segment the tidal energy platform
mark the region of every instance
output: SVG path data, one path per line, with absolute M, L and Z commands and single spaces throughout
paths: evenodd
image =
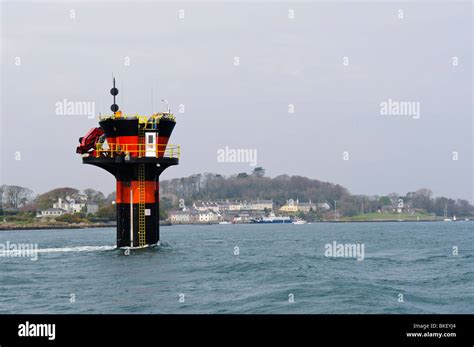
M 111 107 L 112 115 L 99 117 L 99 127 L 90 129 L 84 137 L 79 138 L 80 144 L 75 151 L 82 155 L 83 163 L 98 166 L 115 176 L 116 180 L 117 243 L 118 248 L 143 248 L 156 245 L 159 241 L 159 176 L 167 167 L 179 164 L 180 146 L 168 144 L 169 139 L 176 124 L 175 118 L 168 108 L 167 112 L 157 113 L 147 116 L 122 114 L 114 99 L 119 92 L 115 85 L 115 78 L 111 91 L 114 101 Z

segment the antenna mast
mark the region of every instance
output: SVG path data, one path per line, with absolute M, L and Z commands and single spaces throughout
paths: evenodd
M 113 87 L 110 91 L 110 92 L 113 96 L 113 103 L 111 106 L 111 111 L 114 112 L 114 116 L 119 109 L 119 107 L 116 103 L 116 94 L 117 96 L 119 92 L 115 85 L 115 78 L 113 78 Z

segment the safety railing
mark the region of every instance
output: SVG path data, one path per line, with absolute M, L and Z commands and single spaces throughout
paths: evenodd
M 99 120 L 115 119 L 138 119 L 139 123 L 141 124 L 150 122 L 151 120 L 155 121 L 153 122 L 158 124 L 161 119 L 168 119 L 173 121 L 177 121 L 176 120 L 175 116 L 171 113 L 157 113 L 151 116 L 148 116 L 136 114 L 120 114 L 120 116 L 114 115 L 115 114 L 109 115 L 101 115 L 99 116 Z
M 119 143 L 107 143 L 107 145 L 98 143 L 95 149 L 95 157 L 107 156 L 111 158 L 118 155 L 122 155 L 130 157 L 147 158 L 145 157 L 166 158 L 180 158 L 180 146 L 171 144 L 143 144 L 131 143 L 127 144 Z M 103 147 L 107 146 L 107 148 Z

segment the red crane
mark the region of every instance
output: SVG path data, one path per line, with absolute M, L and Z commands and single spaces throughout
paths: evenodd
M 95 149 L 96 145 L 100 138 L 104 133 L 103 129 L 99 127 L 95 128 L 90 129 L 84 137 L 80 137 L 79 140 L 80 145 L 76 148 L 76 153 L 83 154 L 87 153 L 92 149 L 96 150 Z

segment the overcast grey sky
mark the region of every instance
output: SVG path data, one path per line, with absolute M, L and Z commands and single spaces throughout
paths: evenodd
M 248 163 L 218 163 L 217 151 L 225 147 L 257 150 L 259 166 L 263 166 L 270 177 L 281 174 L 300 175 L 341 184 L 353 193 L 382 194 L 393 192 L 402 193 L 424 187 L 431 188 L 435 194 L 473 200 L 472 93 L 472 6 L 470 2 L 415 3 L 411 2 L 374 3 L 368 2 L 344 3 L 206 3 L 94 2 L 65 4 L 59 3 L 2 3 L 1 183 L 27 186 L 40 193 L 59 186 L 90 187 L 109 193 L 116 187 L 111 175 L 93 166 L 83 165 L 75 150 L 78 139 L 98 123 L 84 115 L 56 115 L 56 103 L 65 99 L 76 102 L 94 101 L 98 112 L 108 113 L 112 99 L 109 93 L 112 73 L 116 76 L 120 93 L 118 103 L 125 113 L 151 113 L 151 88 L 154 92 L 154 111 L 165 110 L 158 100 L 167 98 L 178 121 L 170 143 L 182 145 L 180 165 L 167 170 L 161 178 L 180 177 L 202 172 L 229 174 L 252 170 Z M 420 103 L 420 117 L 381 115 L 380 104 L 388 99 Z M 178 113 L 179 104 L 185 104 L 185 113 Z M 294 104 L 294 114 L 289 113 L 289 104 Z M 234 57 L 238 57 L 240 65 L 234 66 Z M 294 10 L 294 19 L 289 18 L 289 10 Z M 453 152 L 458 152 L 458 160 L 453 160 Z M 184 18 L 179 18 L 180 9 L 184 10 Z M 343 160 L 345 150 L 350 160 Z

